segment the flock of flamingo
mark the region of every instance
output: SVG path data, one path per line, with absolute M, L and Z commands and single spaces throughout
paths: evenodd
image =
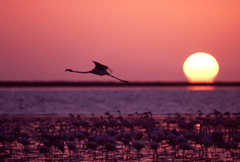
M 69 114 L 66 118 L 59 120 L 46 120 L 38 118 L 30 123 L 34 126 L 30 129 L 16 119 L 5 119 L 0 121 L 0 161 L 17 159 L 21 161 L 116 161 L 222 161 L 240 161 L 239 147 L 240 137 L 240 113 L 231 114 L 227 112 L 223 114 L 215 110 L 210 115 L 204 115 L 198 110 L 198 115 L 184 115 L 174 114 L 161 116 L 165 118 L 158 118 L 150 112 L 145 112 L 141 114 L 137 113 L 126 115 L 122 115 L 118 110 L 119 115 L 112 115 L 108 113 L 100 116 L 91 115 L 87 118 L 82 115 L 77 115 Z

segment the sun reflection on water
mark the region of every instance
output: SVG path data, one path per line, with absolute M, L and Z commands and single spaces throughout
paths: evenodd
M 189 86 L 188 85 L 187 90 L 191 90 L 202 91 L 214 90 L 217 89 L 213 86 Z

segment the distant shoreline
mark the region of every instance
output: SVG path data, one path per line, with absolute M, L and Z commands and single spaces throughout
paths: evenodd
M 198 83 L 178 82 L 131 82 L 127 83 L 115 82 L 75 82 L 55 81 L 51 81 L 47 82 L 35 81 L 30 82 L 28 81 L 21 81 L 17 82 L 11 81 L 0 81 L 0 87 L 167 87 L 165 86 L 173 87 L 178 86 L 182 87 L 193 86 L 209 86 L 222 87 L 226 86 L 233 87 L 240 87 L 240 82 L 223 82 L 205 83 Z

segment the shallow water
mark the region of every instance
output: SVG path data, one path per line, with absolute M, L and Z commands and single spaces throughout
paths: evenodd
M 75 117 L 70 119 L 70 116 L 45 115 L 41 116 L 21 116 L 5 115 L 1 117 L 1 121 L 7 119 L 11 122 L 5 124 L 9 126 L 9 130 L 12 130 L 17 127 L 17 121 L 18 121 L 20 132 L 27 132 L 30 136 L 30 144 L 26 148 L 16 140 L 11 144 L 12 151 L 11 157 L 5 157 L 10 154 L 10 143 L 4 142 L 6 152 L 0 154 L 0 159 L 16 161 L 22 160 L 25 161 L 41 161 L 45 160 L 45 156 L 38 152 L 37 148 L 39 144 L 35 139 L 44 132 L 38 132 L 35 128 L 39 127 L 40 123 L 35 119 L 39 119 L 41 120 L 46 131 L 50 132 L 54 135 L 58 134 L 61 126 L 57 126 L 56 121 L 62 121 L 62 123 L 66 123 L 69 121 L 79 120 Z M 108 160 L 106 158 L 107 151 L 104 148 L 102 156 L 102 148 L 100 145 L 95 151 L 94 157 L 91 150 L 84 150 L 83 147 L 84 141 L 80 142 L 76 139 L 73 141 L 77 147 L 76 154 L 70 153 L 65 142 L 64 144 L 65 152 L 62 154 L 57 148 L 51 147 L 50 152 L 52 153 L 47 157 L 47 161 L 140 161 L 157 161 L 156 157 L 153 158 L 153 151 L 150 147 L 148 134 L 146 133 L 146 129 L 141 126 L 135 126 L 134 130 L 143 133 L 143 137 L 138 141 L 144 144 L 144 148 L 142 149 L 140 158 L 137 157 L 137 151 L 133 147 L 132 142 L 130 145 L 129 157 L 126 157 L 127 151 L 121 141 L 116 141 L 117 152 L 109 153 Z M 238 145 L 238 149 L 230 149 L 230 150 L 219 148 L 214 145 L 210 147 L 201 146 L 191 139 L 187 142 L 194 148 L 191 150 L 186 150 L 183 156 L 183 150 L 176 151 L 177 147 L 174 149 L 168 142 L 168 140 L 164 140 L 159 143 L 159 148 L 157 149 L 158 157 L 158 161 L 208 161 L 236 161 L 240 160 L 239 151 L 239 143 Z M 162 121 L 169 116 L 156 115 L 152 118 L 161 124 L 156 124 L 154 127 L 164 130 L 167 128 L 167 123 Z M 230 132 L 226 131 L 222 125 L 215 127 L 211 126 L 211 130 L 220 131 L 220 130 L 224 132 L 223 138 L 227 143 Z M 169 128 L 171 130 L 175 128 L 179 131 L 183 132 L 181 136 L 186 135 L 186 130 L 182 129 L 176 124 L 171 124 Z M 93 121 L 89 119 L 94 116 L 81 116 L 81 120 L 88 121 L 92 126 Z M 190 115 L 185 115 L 186 122 L 190 122 Z M 195 131 L 199 131 L 199 124 L 194 126 Z M 49 125 L 54 125 L 54 131 L 51 129 L 47 129 Z M 231 115 L 231 119 L 235 119 L 240 116 Z M 7 130 L 3 123 L 3 131 L 7 134 Z M 122 118 L 130 120 L 131 118 L 127 115 Z M 103 114 L 103 120 L 107 120 L 107 116 Z M 95 116 L 95 120 L 101 120 L 99 116 Z M 197 116 L 191 116 L 191 120 L 195 120 Z M 91 133 L 92 127 L 90 127 L 87 132 Z M 170 118 L 173 118 L 177 115 L 171 115 Z M 80 127 L 80 130 L 85 130 L 85 128 Z M 211 115 L 212 119 L 214 119 L 215 115 Z M 125 131 L 131 131 L 127 127 Z M 102 134 L 106 133 L 104 128 Z M 118 128 L 118 134 L 121 132 Z M 117 116 L 113 116 L 114 120 Z M 99 130 L 97 135 L 100 135 Z
M 221 112 L 229 111 L 231 113 L 235 113 L 240 112 L 240 89 L 234 88 L 219 88 L 209 87 L 202 89 L 201 87 L 189 88 L 184 88 L 168 87 L 162 88 L 146 87 L 126 88 L 128 87 L 120 88 L 93 87 L 91 88 L 16 88 L 0 89 L 0 114 L 8 114 L 12 115 L 16 114 L 35 115 L 45 114 L 68 115 L 69 113 L 80 114 L 102 114 L 106 112 L 113 114 L 117 114 L 117 110 L 120 110 L 124 114 L 128 114 L 137 112 L 142 113 L 146 111 L 150 111 L 154 114 L 168 114 L 166 113 L 174 114 L 177 112 L 181 114 L 197 114 L 197 110 L 201 110 L 203 114 L 207 114 L 212 113 L 213 108 Z
M 60 119 L 64 124 L 71 120 L 68 114 L 72 112 L 75 116 L 79 114 L 93 114 L 98 115 L 96 120 L 101 120 L 99 115 L 103 115 L 103 120 L 107 120 L 106 112 L 113 114 L 116 119 L 117 110 L 120 110 L 122 114 L 141 113 L 151 111 L 155 120 L 160 122 L 154 126 L 163 130 L 167 129 L 167 123 L 162 121 L 168 117 L 162 114 L 170 113 L 172 118 L 176 117 L 175 113 L 186 114 L 198 114 L 196 110 L 201 110 L 203 114 L 213 114 L 213 108 L 223 113 L 229 111 L 231 114 L 240 112 L 240 90 L 236 88 L 216 88 L 210 87 L 203 89 L 198 87 L 197 89 L 187 88 L 152 88 L 141 87 L 131 88 L 96 88 L 29 88 L 16 88 L 0 89 L 0 109 L 1 133 L 7 134 L 17 126 L 17 120 L 19 123 L 19 129 L 23 132 L 27 132 L 30 136 L 30 144 L 25 150 L 23 145 L 19 143 L 15 140 L 11 146 L 13 154 L 9 157 L 11 151 L 9 142 L 0 143 L 0 147 L 6 146 L 6 153 L 0 153 L 0 159 L 4 159 L 8 161 L 45 161 L 45 156 L 37 151 L 37 147 L 40 142 L 36 142 L 37 136 L 42 133 L 35 130 L 41 124 L 35 119 L 40 118 L 46 131 L 47 125 L 54 125 L 56 129 L 52 134 L 57 134 L 60 128 L 55 123 Z M 233 149 L 229 150 L 220 148 L 216 146 L 208 147 L 202 147 L 193 140 L 188 140 L 188 142 L 194 149 L 189 151 L 185 150 L 184 159 L 182 150 L 177 151 L 169 144 L 166 139 L 159 143 L 158 156 L 158 161 L 205 161 L 209 160 L 214 161 L 239 161 L 239 143 L 237 149 Z M 98 147 L 95 152 L 95 160 L 91 151 L 82 149 L 83 141 L 80 145 L 76 138 L 74 142 L 77 146 L 77 155 L 70 153 L 65 143 L 64 145 L 65 151 L 63 155 L 57 148 L 51 148 L 50 161 L 105 161 L 106 157 L 106 149 L 103 150 L 103 156 L 101 147 Z M 153 158 L 153 151 L 150 147 L 148 134 L 146 133 L 146 129 L 141 126 L 136 126 L 135 130 L 144 133 L 141 141 L 145 146 L 141 151 L 141 156 L 140 161 L 156 161 L 156 157 Z M 121 141 L 116 142 L 117 151 L 109 154 L 108 161 L 127 161 L 126 152 Z M 232 140 L 233 133 L 229 140 L 230 129 L 226 129 L 222 124 L 216 127 L 209 126 L 212 131 L 222 130 L 224 133 L 223 137 L 225 141 Z M 130 148 L 128 161 L 139 161 L 136 151 L 130 143 Z M 186 133 L 176 124 L 170 124 L 169 130 L 175 129 L 183 132 L 182 135 Z M 87 120 L 92 125 L 93 120 L 90 120 L 92 116 L 82 116 L 82 119 Z M 190 122 L 190 115 L 181 115 L 189 122 Z M 10 124 L 9 128 L 4 121 L 9 118 Z M 194 131 L 199 131 L 199 125 L 195 124 Z M 239 115 L 231 115 L 231 117 L 234 121 Z M 235 134 L 240 130 L 238 125 L 235 129 Z M 125 114 L 124 118 L 130 120 L 129 116 Z M 198 116 L 191 116 L 192 121 Z M 57 114 L 55 115 L 41 115 L 42 114 Z M 90 134 L 92 127 L 89 127 Z M 128 127 L 126 131 L 131 131 Z M 118 133 L 121 133 L 118 127 Z M 215 115 L 211 115 L 213 119 Z M 86 129 L 81 127 L 81 130 Z

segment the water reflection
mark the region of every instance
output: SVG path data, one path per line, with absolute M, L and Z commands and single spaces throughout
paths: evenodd
M 199 91 L 203 91 L 216 90 L 216 87 L 212 86 L 189 86 L 188 85 L 187 90 L 194 90 Z

